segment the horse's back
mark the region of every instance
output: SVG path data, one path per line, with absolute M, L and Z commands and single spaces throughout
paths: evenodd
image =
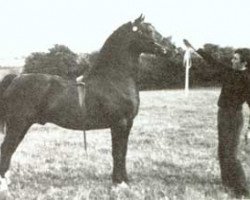
M 24 100 L 32 99 L 37 100 L 45 91 L 49 86 L 51 81 L 51 77 L 47 75 L 43 74 L 21 74 L 14 79 L 5 92 L 4 97 L 11 101 L 17 101 L 19 100 L 14 98 L 18 97 L 20 99 L 26 99 Z
M 55 76 L 48 75 L 44 74 L 22 74 L 14 78 L 12 82 L 9 86 L 4 93 L 4 98 L 6 102 L 7 107 L 9 111 L 10 116 L 12 112 L 16 117 L 19 115 L 34 117 L 34 116 L 38 111 L 40 109 L 40 105 L 46 100 L 46 96 L 50 89 L 53 82 L 58 82 L 59 86 L 60 79 Z
M 23 68 L 18 67 L 14 68 L 16 67 L 1 67 L 0 70 L 0 81 L 2 81 L 6 76 L 10 74 L 14 74 L 16 75 L 20 74 L 20 73 L 22 69 Z

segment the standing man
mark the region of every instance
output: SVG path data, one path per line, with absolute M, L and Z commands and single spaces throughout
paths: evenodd
M 218 114 L 217 118 L 218 128 L 218 152 L 221 174 L 223 185 L 229 188 L 235 193 L 237 197 L 244 196 L 249 196 L 249 191 L 247 186 L 246 177 L 240 161 L 237 159 L 237 153 L 241 130 L 243 124 L 242 103 L 247 102 L 250 106 L 250 50 L 244 48 L 238 49 L 235 51 L 231 61 L 233 65 L 226 65 L 218 61 L 201 49 L 195 50 L 187 40 L 183 40 L 185 45 L 189 48 L 191 48 L 205 60 L 214 67 L 217 67 L 220 72 L 221 70 L 222 80 L 222 88 L 218 102 Z

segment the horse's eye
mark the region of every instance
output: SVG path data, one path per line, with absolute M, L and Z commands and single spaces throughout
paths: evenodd
M 138 31 L 138 27 L 137 26 L 133 26 L 132 29 L 133 33 L 134 32 Z

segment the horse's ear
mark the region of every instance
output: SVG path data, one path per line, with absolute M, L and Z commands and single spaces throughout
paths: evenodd
M 142 13 L 137 19 L 135 19 L 134 23 L 135 25 L 138 24 L 142 23 L 144 21 L 145 17 L 145 15 L 144 17 Z

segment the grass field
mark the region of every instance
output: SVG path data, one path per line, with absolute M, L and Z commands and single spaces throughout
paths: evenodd
M 127 157 L 127 168 L 130 180 L 129 188 L 118 190 L 112 189 L 111 174 L 112 170 L 111 141 L 110 130 L 87 131 L 88 155 L 84 151 L 82 132 L 63 129 L 51 124 L 45 126 L 35 125 L 31 128 L 25 138 L 12 158 L 12 164 L 10 170 L 11 178 L 10 190 L 12 199 L 29 200 L 33 199 L 46 200 L 117 199 L 149 200 L 162 199 L 180 200 L 223 199 L 233 199 L 221 185 L 217 156 L 217 133 L 216 126 L 217 100 L 219 93 L 219 89 L 198 89 L 190 91 L 188 99 L 182 90 L 169 90 L 140 92 L 141 102 L 140 110 L 131 132 Z M 246 145 L 242 136 L 239 154 L 247 174 L 248 180 L 250 179 L 250 144 Z M 248 120 L 248 108 L 244 105 L 245 120 Z

